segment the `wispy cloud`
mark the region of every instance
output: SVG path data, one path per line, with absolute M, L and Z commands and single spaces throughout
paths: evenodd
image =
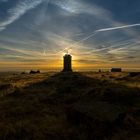
M 87 1 L 81 0 L 54 0 L 50 1 L 50 2 L 56 5 L 62 9 L 72 14 L 86 13 L 96 16 L 100 18 L 103 18 L 105 15 L 106 17 L 107 18 L 111 17 L 111 12 L 110 12 L 107 10 L 103 8 L 96 5 L 97 4 L 93 4 L 91 5 L 86 2 Z
M 1 27 L 0 25 L 0 31 L 4 30 L 6 28 L 3 26 Z
M 6 28 L 6 26 L 7 26 L 12 23 L 23 15 L 29 10 L 36 7 L 38 5 L 44 1 L 45 0 L 21 0 L 23 1 L 19 1 L 16 5 L 16 6 L 8 10 L 8 12 L 9 16 L 3 21 L 0 22 L 0 30 L 2 30 Z

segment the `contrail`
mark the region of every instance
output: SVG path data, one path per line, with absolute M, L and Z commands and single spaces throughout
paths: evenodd
M 98 33 L 100 32 L 111 31 L 120 29 L 129 28 L 133 27 L 140 26 L 140 23 L 136 23 L 138 24 L 134 24 L 128 25 L 120 26 L 108 28 L 104 28 L 96 30 L 86 37 L 82 39 L 79 41 L 78 41 L 71 45 L 70 46 L 69 48 L 66 48 L 63 50 L 59 52 L 62 52 L 66 50 L 75 46 L 76 45 L 77 45 L 82 42 L 85 41 L 94 36 Z
M 86 37 L 77 42 L 73 43 L 75 44 L 70 45 L 70 47 L 69 48 L 65 48 L 65 49 L 60 52 L 62 52 L 66 50 L 75 46 L 76 45 L 77 45 L 82 42 L 85 41 L 94 36 L 98 33 L 100 32 L 111 31 L 120 29 L 129 28 L 133 27 L 140 26 L 140 23 L 135 24 L 128 25 L 113 27 L 109 28 L 105 28 L 96 30 Z
M 79 41 L 79 42 L 87 40 L 92 37 L 96 34 L 100 32 L 111 31 L 120 29 L 129 28 L 133 27 L 140 26 L 140 23 L 136 24 L 134 24 L 121 26 L 114 27 L 108 28 L 99 29 L 94 31 L 93 33 Z
M 98 32 L 102 32 L 107 31 L 116 30 L 120 29 L 133 27 L 140 26 L 140 23 L 136 24 L 134 24 L 121 26 L 109 28 L 100 29 L 95 31 L 97 33 Z
M 28 11 L 31 9 L 35 8 L 37 6 L 43 2 L 45 1 L 43 0 L 25 0 L 23 1 L 24 0 L 20 1 L 16 4 L 16 6 L 8 10 L 9 16 L 4 20 L 0 22 L 0 31 L 4 30 L 4 28 L 5 30 L 7 26 L 11 24 L 22 16 Z
M 129 28 L 133 27 L 140 26 L 140 23 L 135 24 L 128 25 L 113 27 L 109 28 L 105 28 L 96 30 L 93 32 L 88 36 L 73 44 L 70 46 L 74 46 L 84 41 L 85 41 L 94 36 L 98 33 L 100 32 L 111 31 L 120 29 Z
M 50 0 L 47 1 L 46 12 L 47 12 L 49 6 Z M 46 53 L 46 51 L 44 47 L 42 47 L 43 49 L 43 55 L 46 56 L 47 56 Z

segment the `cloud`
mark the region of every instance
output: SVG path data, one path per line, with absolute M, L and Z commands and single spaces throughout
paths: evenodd
M 104 7 L 99 6 L 94 3 L 93 2 L 91 6 L 89 3 L 82 0 L 76 0 L 78 1 L 72 0 L 53 0 L 55 1 L 51 1 L 51 3 L 55 4 L 63 10 L 67 11 L 71 15 L 70 18 L 74 15 L 78 18 L 78 16 L 81 16 L 81 14 L 85 14 L 87 15 L 85 20 L 86 20 L 90 23 L 84 22 L 82 23 L 79 19 L 79 23 L 80 27 L 78 26 L 76 27 L 80 29 L 76 31 L 78 31 L 79 41 L 75 42 L 74 40 L 69 46 L 69 48 L 73 48 L 77 46 L 79 46 L 86 41 L 88 41 L 85 43 L 89 44 L 88 39 L 92 38 L 93 43 L 95 41 L 99 38 L 103 36 L 102 35 L 101 33 L 100 37 L 95 35 L 99 34 L 98 33 L 110 31 L 119 30 L 122 36 L 118 36 L 121 37 L 125 36 L 124 37 L 128 38 L 130 37 L 135 38 L 137 34 L 133 30 L 133 34 L 132 35 L 132 30 L 129 30 L 133 27 L 137 27 L 140 26 L 140 23 L 134 24 L 130 24 L 126 25 L 122 23 L 115 21 L 113 17 L 113 13 L 107 9 L 102 8 Z M 109 40 L 113 40 L 114 38 L 114 41 L 117 40 L 117 34 L 110 32 L 108 35 Z M 73 31 L 73 28 L 67 28 L 68 31 L 68 29 L 72 30 L 74 33 L 74 34 L 70 36 L 69 35 L 70 39 L 75 40 L 75 27 Z M 91 31 L 91 27 L 94 28 L 92 33 L 87 33 L 84 29 L 82 33 L 82 31 L 85 27 Z M 66 35 L 68 36 L 69 32 L 65 30 L 61 29 L 61 25 L 60 24 L 60 28 L 62 31 L 66 31 Z M 91 26 L 90 22 L 94 22 L 93 23 Z M 102 28 L 104 27 L 109 27 L 107 28 Z M 72 24 L 75 24 L 74 23 L 70 23 Z M 105 38 L 104 41 L 106 41 Z M 119 44 L 119 42 L 116 43 Z M 95 37 L 95 39 L 94 38 L 92 37 Z M 75 22 L 75 20 L 73 21 Z M 72 25 L 74 26 L 76 25 Z M 81 30 L 81 34 L 80 32 Z M 68 48 L 67 46 L 66 48 Z M 98 28 L 100 29 L 97 29 Z M 121 29 L 123 30 L 120 30 Z M 61 35 L 61 32 L 60 33 Z M 107 36 L 106 37 L 107 39 Z M 65 51 L 65 48 L 64 49 Z
M 6 27 L 7 26 L 12 23 L 16 20 L 18 19 L 23 15 L 29 10 L 36 7 L 36 6 L 40 4 L 45 0 L 22 0 L 18 2 L 15 7 L 12 8 L 8 10 L 8 12 L 9 16 L 4 21 L 0 22 L 0 30 L 4 30 Z
M 4 30 L 5 28 L 6 27 L 1 27 L 0 25 L 0 31 Z
M 14 59 L 16 61 L 36 61 L 36 57 L 38 61 L 47 60 L 52 60 L 57 59 L 62 60 L 63 55 L 67 49 L 70 49 L 70 53 L 73 55 L 73 59 L 81 63 L 83 61 L 90 64 L 106 62 L 105 63 L 122 61 L 130 59 L 138 61 L 140 55 L 138 51 L 139 47 L 138 40 L 136 36 L 137 35 L 133 27 L 138 27 L 140 24 L 124 24 L 117 21 L 113 18 L 113 13 L 107 9 L 95 4 L 94 2 L 90 3 L 84 0 L 50 0 L 50 4 L 48 8 L 47 0 L 16 0 L 18 1 L 16 5 L 8 10 L 8 18 L 1 18 L 6 20 L 0 21 L 0 30 L 4 30 L 7 26 L 14 22 L 16 22 L 0 35 L 0 48 L 4 47 L 5 48 L 9 49 L 9 53 L 6 52 L 0 56 L 0 60 L 3 60 L 7 58 L 7 60 L 12 61 L 10 58 Z M 26 13 L 26 17 L 22 19 L 22 23 L 17 20 Z M 33 12 L 28 10 L 36 8 Z M 34 18 L 30 18 L 31 15 Z
M 104 18 L 102 17 L 106 16 L 106 18 L 110 18 L 112 15 L 110 14 L 112 13 L 107 10 L 99 6 L 98 6 L 95 4 L 90 5 L 89 3 L 84 1 L 85 0 L 53 0 L 49 2 L 52 3 L 56 5 L 62 9 L 72 14 L 78 14 L 85 13 L 96 16 Z

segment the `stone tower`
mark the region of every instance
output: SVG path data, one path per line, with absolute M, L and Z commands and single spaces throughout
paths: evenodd
M 72 61 L 71 63 L 72 59 L 72 56 L 69 54 L 65 54 L 63 58 L 63 72 L 71 72 L 72 70 Z

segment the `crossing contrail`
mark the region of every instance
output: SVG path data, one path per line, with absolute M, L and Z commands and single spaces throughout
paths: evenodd
M 96 30 L 91 34 L 88 36 L 79 41 L 80 42 L 87 40 L 92 37 L 96 34 L 100 32 L 111 31 L 120 29 L 129 28 L 133 27 L 140 26 L 140 23 L 136 23 L 138 24 L 134 24 L 128 25 L 120 26 L 108 28 L 104 28 Z
M 69 46 L 71 47 L 68 48 L 64 48 L 66 49 L 62 50 L 62 52 L 77 45 L 82 42 L 85 41 L 94 36 L 98 33 L 103 32 L 117 30 L 121 29 L 134 27 L 139 26 L 140 26 L 140 23 L 136 23 L 138 24 L 134 24 L 128 25 L 120 26 L 108 28 L 104 28 L 93 31 L 91 34 L 80 40 Z
M 139 26 L 140 26 L 140 23 L 136 23 L 138 24 L 134 24 L 128 25 L 120 26 L 108 28 L 104 28 L 96 30 L 86 37 L 75 43 L 70 46 L 74 46 L 84 41 L 85 41 L 94 36 L 98 33 L 101 32 L 110 31 L 117 30 L 121 29 L 134 27 Z

